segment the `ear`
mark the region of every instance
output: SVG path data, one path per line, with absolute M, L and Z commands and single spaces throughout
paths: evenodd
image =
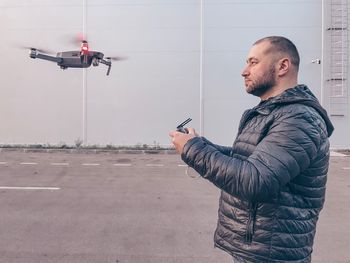
M 283 76 L 285 75 L 290 71 L 291 67 L 291 62 L 289 58 L 283 58 L 278 61 L 278 76 Z

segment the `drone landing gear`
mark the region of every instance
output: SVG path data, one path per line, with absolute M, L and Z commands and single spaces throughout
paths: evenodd
M 109 67 L 108 68 L 106 75 L 108 76 L 110 72 L 111 68 L 111 60 L 108 58 L 105 59 L 107 60 L 101 59 L 100 58 L 100 62 L 105 65 Z

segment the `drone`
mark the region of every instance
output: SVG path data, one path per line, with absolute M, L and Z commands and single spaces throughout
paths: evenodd
M 106 75 L 108 76 L 110 72 L 112 64 L 112 60 L 121 60 L 124 58 L 118 57 L 108 57 L 104 58 L 104 54 L 100 52 L 96 51 L 90 51 L 88 43 L 86 40 L 81 41 L 80 51 L 66 51 L 57 53 L 55 57 L 47 54 L 49 52 L 39 49 L 31 47 L 27 49 L 30 49 L 29 57 L 33 59 L 41 59 L 56 62 L 58 66 L 62 69 L 73 68 L 87 68 L 91 66 L 91 63 L 93 66 L 97 66 L 101 63 L 108 67 Z

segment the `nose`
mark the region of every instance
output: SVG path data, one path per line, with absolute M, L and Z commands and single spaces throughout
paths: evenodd
M 241 71 L 241 76 L 244 77 L 248 76 L 249 74 L 249 72 L 247 67 L 248 66 L 244 67 L 242 73 Z

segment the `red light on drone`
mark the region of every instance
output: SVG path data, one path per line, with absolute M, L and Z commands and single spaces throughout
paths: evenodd
M 89 47 L 88 49 L 88 43 L 86 42 L 82 42 L 81 47 L 81 53 L 85 55 L 86 54 L 88 54 L 89 50 L 88 51 Z

